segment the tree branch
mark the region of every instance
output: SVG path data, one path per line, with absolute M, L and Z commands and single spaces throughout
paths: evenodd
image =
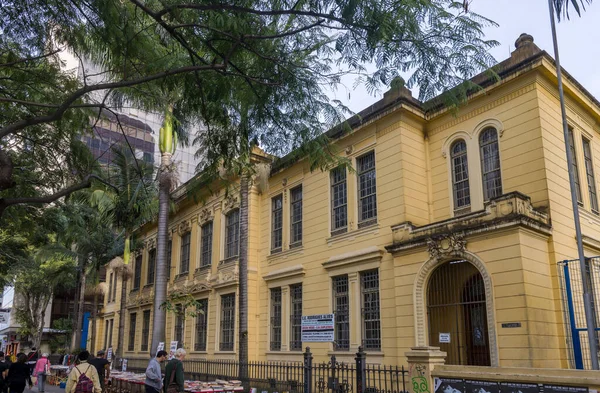
M 49 53 L 34 57 L 27 58 L 23 58 L 12 62 L 6 63 L 0 63 L 0 67 L 8 67 L 22 63 L 28 62 L 30 61 L 39 60 L 53 55 L 60 52 L 62 50 L 58 49 Z
M 218 71 L 225 69 L 224 64 L 210 64 L 212 65 L 191 66 L 187 66 L 163 71 L 158 73 L 135 79 L 115 82 L 111 82 L 85 86 L 75 91 L 58 107 L 54 113 L 44 116 L 40 116 L 24 119 L 8 125 L 0 129 L 0 139 L 6 136 L 29 126 L 52 122 L 61 118 L 65 111 L 69 109 L 73 103 L 85 95 L 90 92 L 99 90 L 120 88 L 133 86 L 175 75 L 197 71 L 205 71 L 209 70 Z
M 100 177 L 94 174 L 90 174 L 85 177 L 83 181 L 50 195 L 42 197 L 27 197 L 5 198 L 0 198 L 0 219 L 4 211 L 7 207 L 19 204 L 45 204 L 53 202 L 65 196 L 67 196 L 77 191 L 90 187 L 92 179 L 95 179 L 108 186 L 113 188 L 118 191 L 117 187 L 109 183 Z

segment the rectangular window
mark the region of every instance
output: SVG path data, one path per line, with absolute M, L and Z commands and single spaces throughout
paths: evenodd
M 178 343 L 178 348 L 183 347 L 184 332 L 185 326 L 185 310 L 181 304 L 177 304 L 175 308 L 175 327 L 174 338 Z
M 347 231 L 347 194 L 346 171 L 342 166 L 331 171 L 330 178 L 331 176 L 331 189 L 332 211 L 332 234 L 342 233 Z
M 290 335 L 290 350 L 297 351 L 302 351 L 301 330 L 302 304 L 302 284 L 296 284 L 291 286 L 290 287 L 290 298 L 291 302 L 290 313 L 290 324 L 291 328 Z
M 367 350 L 380 350 L 381 346 L 380 304 L 379 283 L 379 278 L 378 269 L 361 273 L 362 305 L 362 317 L 363 347 Z
M 333 277 L 333 302 L 335 318 L 335 334 L 334 332 L 335 342 L 334 346 L 338 350 L 349 350 L 349 298 L 348 277 L 346 274 L 341 276 Z
M 148 349 L 149 342 L 150 326 L 150 315 L 151 311 L 146 309 L 143 313 L 142 339 L 141 340 L 141 351 L 147 351 Z
M 201 258 L 200 267 L 204 267 L 211 266 L 212 252 L 213 221 L 204 224 L 201 228 Z
M 189 272 L 190 247 L 191 234 L 188 230 L 181 238 L 181 245 L 180 268 L 180 274 L 184 274 Z
M 137 314 L 135 313 L 130 313 L 130 319 L 129 334 L 128 347 L 128 351 L 133 351 L 135 347 L 136 325 Z
M 106 320 L 105 323 L 105 331 L 104 346 L 105 350 L 108 350 L 109 346 L 110 348 L 109 338 L 110 320 Z
M 302 244 L 303 230 L 302 226 L 303 206 L 302 204 L 303 194 L 302 186 L 299 186 L 291 190 L 290 195 L 291 193 L 290 220 L 291 225 L 290 238 L 290 247 L 298 246 Z
M 233 351 L 234 347 L 235 312 L 235 293 L 221 296 L 221 308 L 220 343 L 219 347 L 221 351 Z
M 112 301 L 113 285 L 113 279 L 114 273 L 111 272 L 109 276 L 109 287 L 108 291 L 107 302 L 111 302 Z
M 239 256 L 239 210 L 236 209 L 228 214 L 226 217 L 226 219 L 225 259 L 233 258 Z
M 577 198 L 577 201 L 581 203 L 582 201 L 580 182 L 578 169 L 577 158 L 574 140 L 574 133 L 572 128 L 569 128 L 569 147 L 571 152 L 572 158 L 572 164 L 571 169 L 573 172 L 574 179 Z
M 598 212 L 598 202 L 596 190 L 595 180 L 592 157 L 590 140 L 583 138 L 583 149 L 585 161 L 585 165 L 588 188 L 591 210 Z
M 272 199 L 272 213 L 271 220 L 272 228 L 271 251 L 281 251 L 282 247 L 282 243 L 283 211 L 283 203 L 282 194 L 273 198 Z
M 368 225 L 374 222 L 377 218 L 376 191 L 375 152 L 371 151 L 357 159 L 358 191 L 359 228 L 362 226 Z
M 207 341 L 207 331 L 208 309 L 208 299 L 200 299 L 197 304 L 196 321 L 196 338 L 194 346 L 194 351 L 206 351 Z
M 112 346 L 112 340 L 114 324 L 114 319 L 110 319 L 109 327 L 108 342 L 108 348 L 111 348 Z
M 147 279 L 146 285 L 153 285 L 154 283 L 155 278 L 156 262 L 156 248 L 154 248 L 149 251 L 148 258 Z
M 142 261 L 142 255 L 138 255 L 135 259 L 134 273 L 133 286 L 132 290 L 138 290 L 140 287 L 141 281 Z
M 281 315 L 282 311 L 282 299 L 281 288 L 274 288 L 270 290 L 271 298 L 271 308 L 270 323 L 271 327 L 270 332 L 270 347 L 271 351 L 281 351 L 281 339 L 282 333 L 281 329 L 282 321 Z
M 112 300 L 113 302 L 116 301 L 117 287 L 117 274 L 115 273 L 113 277 L 113 285 Z
M 170 279 L 171 274 L 172 254 L 172 240 L 169 240 L 167 246 L 167 277 L 169 281 Z

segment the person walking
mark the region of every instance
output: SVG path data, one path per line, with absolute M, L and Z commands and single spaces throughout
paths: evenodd
M 90 355 L 88 351 L 81 351 L 78 356 L 80 363 L 71 370 L 69 374 L 66 386 L 65 393 L 75 393 L 76 391 L 79 393 L 101 393 L 102 389 L 99 380 L 98 373 L 95 367 L 88 363 L 88 360 Z
M 34 369 L 38 359 L 39 359 L 39 355 L 37 350 L 36 347 L 32 347 L 30 352 L 27 355 L 27 364 L 29 365 L 30 371 L 30 375 L 34 376 Z
M 184 374 L 183 363 L 182 363 L 186 355 L 186 351 L 182 348 L 178 348 L 175 353 L 175 357 L 168 362 L 165 368 L 164 393 L 184 392 Z
M 163 350 L 157 352 L 156 357 L 151 359 L 148 365 L 145 373 L 146 377 L 145 384 L 145 389 L 146 393 L 160 393 L 162 389 L 163 385 L 162 378 L 162 374 L 160 364 L 166 360 L 167 356 L 167 352 Z
M 37 382 L 38 392 L 43 393 L 45 390 L 45 385 L 46 377 L 49 372 L 51 365 L 48 358 L 48 353 L 43 353 L 41 358 L 37 360 L 34 370 L 34 376 L 37 376 Z
M 10 367 L 11 363 L 5 356 L 4 352 L 0 351 L 0 393 L 8 393 L 8 384 L 7 379 L 8 371 Z
M 107 383 L 110 378 L 110 362 L 106 359 L 106 355 L 104 350 L 99 350 L 96 357 L 89 360 L 89 363 L 95 367 L 97 371 L 99 377 L 99 381 L 103 392 Z
M 29 386 L 31 390 L 32 384 L 30 368 L 28 364 L 26 364 L 27 360 L 27 356 L 23 353 L 19 353 L 17 356 L 17 362 L 11 364 L 9 368 L 7 379 L 10 393 L 21 393 L 24 391 L 27 381 Z

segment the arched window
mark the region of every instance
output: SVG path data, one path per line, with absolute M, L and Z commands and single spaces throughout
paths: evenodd
M 481 132 L 479 138 L 483 187 L 484 201 L 488 201 L 502 194 L 502 184 L 500 166 L 498 138 L 497 130 L 492 127 L 488 127 Z
M 454 208 L 455 212 L 460 212 L 464 209 L 470 207 L 470 194 L 468 168 L 467 153 L 467 149 L 466 142 L 462 139 L 453 143 L 451 147 L 452 173 L 452 178 L 454 202 Z
M 466 260 L 454 260 L 438 266 L 432 273 L 427 286 L 427 309 L 429 333 L 429 345 L 438 346 L 447 353 L 446 364 L 484 366 L 490 366 L 491 362 L 486 300 L 485 285 L 481 274 L 476 267 Z

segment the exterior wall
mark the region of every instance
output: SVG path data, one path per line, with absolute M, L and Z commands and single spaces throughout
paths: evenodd
M 348 351 L 335 350 L 332 343 L 309 343 L 317 363 L 334 354 L 341 361 L 352 361 L 363 339 L 361 272 L 378 268 L 380 305 L 381 349 L 367 351 L 369 363 L 406 364 L 405 352 L 417 345 L 441 345 L 429 340 L 427 314 L 427 281 L 435 268 L 450 260 L 463 259 L 477 267 L 485 282 L 491 365 L 504 367 L 569 368 L 567 341 L 556 262 L 576 257 L 576 252 L 560 113 L 549 66 L 545 59 L 495 84 L 456 111 L 424 114 L 406 104 L 400 104 L 384 114 L 361 125 L 335 143 L 356 169 L 356 159 L 373 150 L 376 159 L 377 221 L 359 224 L 358 182 L 356 172 L 347 172 L 348 231 L 332 235 L 330 173 L 310 170 L 302 160 L 271 175 L 267 181 L 256 180 L 250 192 L 248 298 L 249 359 L 301 361 L 301 351 L 291 349 L 291 285 L 302 283 L 302 315 L 330 313 L 333 309 L 332 276 L 348 275 L 350 343 Z M 192 294 L 196 299 L 208 298 L 207 351 L 195 352 L 195 317 L 186 317 L 184 345 L 191 357 L 234 359 L 237 355 L 237 313 L 234 351 L 219 351 L 221 295 L 237 292 L 237 261 L 224 261 L 225 214 L 237 206 L 237 190 L 221 191 L 198 202 L 182 201 L 170 224 L 173 247 L 169 290 Z M 582 135 L 591 141 L 596 174 L 600 147 L 598 138 L 600 114 L 572 84 L 567 83 L 569 117 L 575 130 L 583 203 L 581 214 L 588 256 L 600 254 L 600 218 L 590 207 L 581 142 Z M 490 125 L 498 131 L 503 197 L 484 202 L 478 134 Z M 471 211 L 455 215 L 452 195 L 450 145 L 461 137 L 467 142 Z M 291 190 L 302 185 L 302 244 L 291 247 Z M 271 289 L 281 288 L 281 350 L 271 351 Z M 213 220 L 212 263 L 210 269 L 200 269 L 200 224 Z M 151 307 L 153 289 L 151 285 L 129 294 L 128 312 L 137 312 L 137 329 L 141 329 L 142 311 Z M 272 248 L 272 198 L 281 195 L 283 202 L 282 250 Z M 190 270 L 184 275 L 179 270 L 181 235 L 191 229 Z M 149 226 L 140 233 L 145 242 L 142 272 L 147 270 L 148 252 L 155 245 L 156 227 Z M 461 233 L 460 249 L 438 252 L 445 238 Z M 167 343 L 174 337 L 175 316 L 167 316 Z M 118 311 L 118 302 L 105 304 L 104 320 Z M 141 337 L 135 333 L 135 350 L 125 356 L 141 356 Z M 127 349 L 129 323 L 126 317 L 124 342 Z M 101 344 L 105 325 L 97 327 Z M 114 331 L 119 324 L 115 313 Z

